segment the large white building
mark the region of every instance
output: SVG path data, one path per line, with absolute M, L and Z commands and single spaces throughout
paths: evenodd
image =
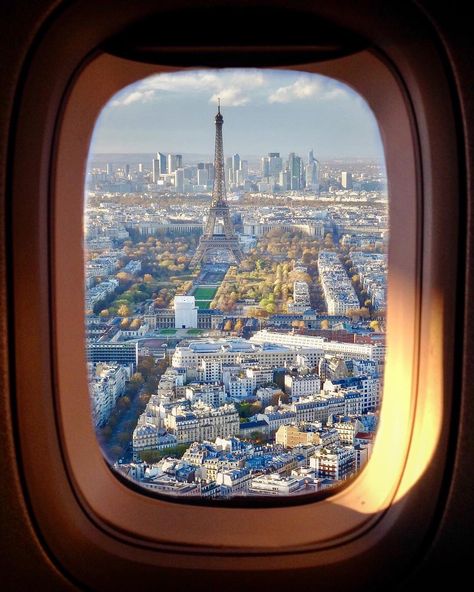
M 320 239 L 324 238 L 324 222 L 317 220 L 296 220 L 292 221 L 288 220 L 255 220 L 251 218 L 247 218 L 243 220 L 244 234 L 260 237 L 275 228 L 280 229 L 286 232 L 290 232 L 299 231 L 307 235 Z M 265 184 L 262 184 L 266 189 L 271 189 L 271 184 Z
M 330 416 L 334 414 L 344 414 L 346 409 L 346 401 L 344 395 L 337 393 L 314 395 L 302 398 L 292 403 L 291 408 L 294 412 L 298 423 L 303 422 L 312 422 L 319 421 L 325 424 Z
M 337 480 L 343 480 L 349 477 L 355 471 L 355 452 L 353 446 L 345 446 L 331 445 L 317 450 L 310 459 L 310 467 L 314 469 L 318 477 L 323 478 L 329 478 Z
M 116 363 L 88 363 L 89 379 L 89 390 L 92 410 L 92 414 L 95 425 L 102 426 L 106 423 L 115 405 L 117 398 L 125 392 L 126 381 L 130 378 L 130 368 Z
M 346 315 L 352 310 L 360 309 L 360 304 L 350 279 L 340 261 L 337 253 L 330 251 L 320 251 L 318 258 L 318 265 L 321 284 L 329 315 Z
M 185 392 L 186 399 L 187 399 L 194 403 L 201 401 L 205 404 L 214 407 L 218 407 L 224 404 L 227 396 L 223 386 L 218 384 L 194 383 L 186 385 Z
M 319 394 L 321 387 L 320 377 L 317 374 L 295 375 L 286 374 L 284 378 L 285 390 L 290 396 L 293 401 L 305 396 L 316 394 Z
M 310 308 L 310 299 L 309 286 L 307 282 L 303 281 L 295 281 L 293 284 L 293 303 L 288 305 L 288 312 L 303 312 L 309 308 Z
M 132 441 L 134 457 L 136 458 L 139 452 L 150 450 L 156 451 L 174 447 L 177 443 L 176 437 L 169 433 L 164 432 L 152 424 L 138 424 L 133 433 Z
M 196 305 L 194 296 L 175 296 L 174 300 L 175 322 L 175 328 L 197 328 L 198 323 L 197 316 L 198 309 Z
M 337 341 L 328 341 L 322 337 L 296 334 L 296 333 L 273 332 L 264 329 L 255 333 L 249 340 L 253 343 L 257 343 L 262 344 L 269 343 L 281 345 L 288 347 L 295 347 L 303 349 L 318 349 L 321 353 L 321 357 L 325 354 L 337 355 L 346 360 L 351 359 L 372 360 L 380 363 L 384 363 L 386 348 L 384 343 L 372 343 L 368 344 L 339 342 Z
M 164 423 L 168 431 L 175 435 L 178 443 L 197 442 L 208 440 L 214 440 L 218 437 L 226 437 L 238 435 L 240 422 L 238 413 L 234 405 L 227 404 L 214 408 L 199 401 L 189 409 L 183 406 L 174 406 L 169 413 L 166 414 Z
M 284 495 L 290 495 L 297 492 L 301 493 L 305 486 L 304 479 L 300 479 L 290 476 L 283 476 L 277 473 L 272 473 L 274 474 L 262 475 L 251 480 L 249 489 L 249 493 L 253 494 L 266 496 L 271 495 L 275 495 L 279 496 Z
M 218 360 L 224 364 L 238 364 L 248 362 L 254 362 L 261 366 L 283 367 L 288 363 L 293 363 L 296 359 L 298 351 L 294 348 L 268 343 L 260 344 L 242 339 L 237 338 L 233 339 L 222 339 L 202 341 L 191 341 L 185 346 L 178 345 L 172 358 L 173 367 L 196 368 L 200 367 L 205 360 Z

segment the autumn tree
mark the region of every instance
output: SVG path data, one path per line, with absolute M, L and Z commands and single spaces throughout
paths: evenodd
M 129 273 L 121 271 L 116 274 L 116 278 L 118 279 L 120 283 L 128 282 L 132 280 L 132 276 Z
M 127 317 L 130 315 L 130 311 L 129 307 L 125 304 L 121 304 L 118 309 L 117 314 L 122 317 Z
M 130 319 L 128 317 L 124 317 L 126 318 L 123 318 L 120 324 L 120 328 L 124 330 L 129 328 L 130 323 Z
M 143 384 L 144 380 L 143 374 L 140 372 L 135 372 L 132 376 L 130 380 L 131 383 L 138 384 L 140 385 Z
M 135 320 L 134 318 L 130 324 L 130 330 L 131 330 L 135 331 L 139 329 L 141 325 L 141 320 L 137 318 Z
M 284 391 L 278 391 L 272 395 L 270 403 L 272 406 L 276 406 L 280 404 L 287 404 L 290 402 L 290 398 L 288 394 L 283 392 Z
M 126 409 L 130 408 L 131 404 L 131 402 L 130 397 L 129 397 L 125 395 L 121 397 L 120 397 L 117 402 L 117 408 L 120 409 Z

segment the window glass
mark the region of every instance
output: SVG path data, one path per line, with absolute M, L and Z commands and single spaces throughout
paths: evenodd
M 346 85 L 325 77 L 298 71 L 246 70 L 212 70 L 157 74 L 122 90 L 104 107 L 96 124 L 90 149 L 85 190 L 85 315 L 91 415 L 102 451 L 113 469 L 151 491 L 165 495 L 226 499 L 238 496 L 293 496 L 321 491 L 353 476 L 368 462 L 374 442 L 383 387 L 388 235 L 388 198 L 384 158 L 378 126 L 364 100 Z

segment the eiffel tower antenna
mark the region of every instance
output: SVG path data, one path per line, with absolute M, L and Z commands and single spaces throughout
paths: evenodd
M 211 262 L 212 255 L 217 252 L 227 252 L 236 264 L 242 260 L 242 253 L 236 233 L 232 222 L 226 197 L 222 126 L 224 121 L 220 109 L 220 98 L 218 98 L 218 109 L 215 119 L 215 155 L 214 159 L 215 175 L 211 203 L 205 228 L 197 249 L 189 265 L 195 266 L 199 263 Z M 215 233 L 216 222 L 221 220 L 223 227 L 223 233 Z

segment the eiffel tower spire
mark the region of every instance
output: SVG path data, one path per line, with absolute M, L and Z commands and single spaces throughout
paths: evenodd
M 213 253 L 218 252 L 227 252 L 237 264 L 242 260 L 242 252 L 230 216 L 226 195 L 222 129 L 224 120 L 220 110 L 220 99 L 218 99 L 218 109 L 215 119 L 215 155 L 214 159 L 215 175 L 211 203 L 206 226 L 195 254 L 191 262 L 192 267 L 201 262 L 209 262 Z M 218 220 L 223 223 L 223 234 L 215 234 L 215 227 Z

